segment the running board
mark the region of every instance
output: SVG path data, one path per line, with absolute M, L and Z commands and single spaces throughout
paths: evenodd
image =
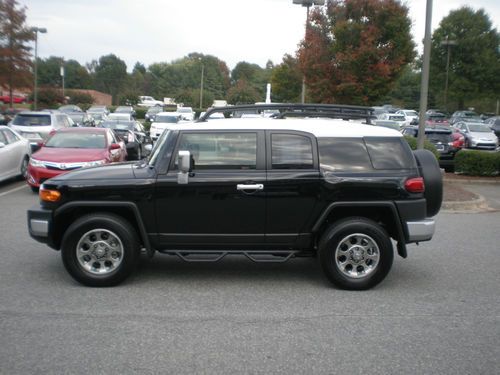
M 240 250 L 220 251 L 207 250 L 205 251 L 177 250 L 162 250 L 161 253 L 171 255 L 175 255 L 187 262 L 215 262 L 219 261 L 228 255 L 244 255 L 253 262 L 264 263 L 283 263 L 303 252 L 298 250 L 294 251 L 286 250 L 271 251 L 251 250 L 244 251 Z

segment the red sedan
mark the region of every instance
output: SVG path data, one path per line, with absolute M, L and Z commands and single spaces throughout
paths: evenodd
M 52 133 L 47 140 L 36 153 L 33 154 L 29 163 L 26 179 L 33 191 L 37 191 L 39 187 L 44 181 L 48 179 L 69 171 L 84 167 L 96 166 L 109 163 L 124 161 L 126 158 L 126 147 L 124 143 L 118 140 L 112 130 L 101 128 L 65 128 Z
M 19 104 L 24 103 L 27 101 L 25 97 L 21 96 L 13 96 L 12 98 L 12 102 L 15 104 Z M 3 95 L 1 96 L 0 97 L 0 103 L 9 104 L 11 103 L 11 99 L 9 95 Z

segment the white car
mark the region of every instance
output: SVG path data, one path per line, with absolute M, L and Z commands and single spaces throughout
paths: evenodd
M 418 124 L 419 118 L 419 116 L 417 112 L 413 110 L 408 110 L 404 109 L 396 112 L 396 114 L 404 116 L 406 121 L 405 125 L 409 125 L 413 123 L 414 124 Z
M 499 141 L 496 135 L 487 124 L 476 122 L 459 122 L 453 125 L 465 138 L 465 148 L 471 148 L 484 149 L 495 150 L 499 145 Z
M 169 128 L 178 124 L 181 120 L 181 114 L 177 112 L 160 112 L 155 116 L 155 120 L 152 123 L 150 129 L 150 136 L 154 142 L 158 139 L 165 129 Z
M 0 126 L 0 181 L 19 176 L 25 177 L 31 153 L 30 142 L 14 130 L 6 126 Z
M 391 121 L 396 122 L 400 129 L 401 128 L 406 125 L 406 121 L 405 116 L 399 114 L 393 113 L 382 113 L 382 114 L 378 116 L 378 120 L 387 121 Z
M 194 119 L 194 115 L 195 115 L 193 110 L 192 107 L 178 107 L 177 112 L 178 113 L 180 114 L 183 120 L 189 121 L 193 121 Z
M 134 120 L 133 116 L 129 113 L 110 113 L 107 117 L 106 121 L 107 120 L 115 120 L 130 121 L 134 121 Z
M 158 106 L 162 106 L 165 104 L 161 101 L 157 100 L 150 96 L 139 96 L 139 101 L 137 105 L 139 106 L 146 107 Z
M 10 127 L 16 131 L 23 137 L 28 139 L 33 149 L 37 149 L 37 144 L 44 141 L 52 131 L 60 129 L 74 126 L 74 122 L 70 119 L 68 115 L 62 112 L 56 111 L 24 111 L 17 114 L 9 124 Z

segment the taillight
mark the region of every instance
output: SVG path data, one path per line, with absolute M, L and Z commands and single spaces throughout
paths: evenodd
M 425 191 L 425 187 L 424 180 L 422 177 L 414 177 L 416 178 L 412 178 L 405 181 L 405 188 L 408 192 L 413 193 L 421 193 Z

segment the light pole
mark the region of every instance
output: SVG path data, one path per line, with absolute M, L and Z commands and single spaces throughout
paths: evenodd
M 447 96 L 449 77 L 449 68 L 450 60 L 451 46 L 455 46 L 458 44 L 457 41 L 451 40 L 449 40 L 448 35 L 445 40 L 440 42 L 441 46 L 446 46 L 447 48 L 447 52 L 446 73 L 445 83 L 444 100 L 444 108 L 446 112 L 447 110 Z
M 37 51 L 37 47 L 38 33 L 46 33 L 47 29 L 45 28 L 33 27 L 32 26 L 31 31 L 35 33 L 35 51 L 34 72 L 34 110 L 37 110 L 38 89 L 37 76 L 37 56 L 38 58 Z
M 64 59 L 62 62 L 61 60 L 60 73 L 62 80 L 62 95 L 64 105 L 65 103 L 65 74 Z
M 200 57 L 199 61 L 201 62 L 201 72 L 200 89 L 200 110 L 202 109 L 203 99 L 203 93 L 204 69 L 204 65 L 202 60 Z
M 312 5 L 324 5 L 325 1 L 326 0 L 293 0 L 293 4 L 297 4 L 301 5 L 306 8 L 306 20 L 305 33 L 305 37 L 307 37 L 307 33 L 309 21 L 309 10 Z M 304 73 L 302 80 L 302 84 L 301 101 L 303 105 L 305 102 L 305 93 L 306 89 L 305 80 L 305 75 Z
M 425 28 L 424 43 L 423 58 L 421 82 L 420 100 L 419 123 L 419 127 L 417 139 L 417 149 L 424 149 L 425 129 L 425 113 L 427 109 L 429 79 L 430 63 L 431 41 L 431 32 L 432 12 L 433 0 L 426 0 L 426 13 Z

